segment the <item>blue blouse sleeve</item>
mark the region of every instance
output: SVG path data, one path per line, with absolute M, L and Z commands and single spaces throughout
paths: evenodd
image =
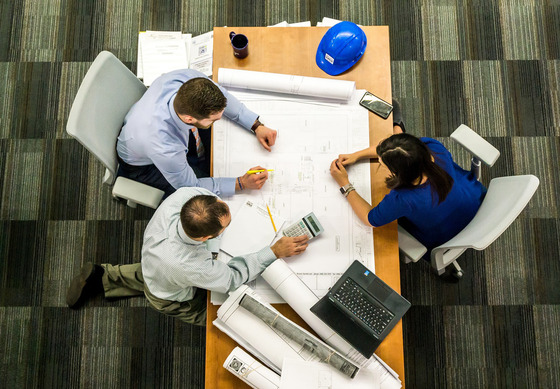
M 431 152 L 439 155 L 444 156 L 447 158 L 452 158 L 451 154 L 445 147 L 442 143 L 434 139 L 426 137 L 421 137 L 420 140 L 429 148 Z
M 413 210 L 410 204 L 402 194 L 397 191 L 393 190 L 385 196 L 381 202 L 368 213 L 368 221 L 372 226 L 377 227 L 387 224 L 401 217 L 408 215 Z

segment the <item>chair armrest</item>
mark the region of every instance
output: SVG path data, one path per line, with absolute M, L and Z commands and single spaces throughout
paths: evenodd
M 423 245 L 406 230 L 400 226 L 398 226 L 398 237 L 399 249 L 402 253 L 408 257 L 414 262 L 416 262 L 421 259 L 423 255 L 427 252 L 427 248 Z
M 128 205 L 135 208 L 135 204 L 139 204 L 156 209 L 160 203 L 164 193 L 162 190 L 134 181 L 124 177 L 117 177 L 112 191 L 113 196 L 125 199 L 128 201 Z
M 478 159 L 489 166 L 493 166 L 493 165 L 501 154 L 497 149 L 475 132 L 467 126 L 462 123 L 451 135 L 450 137 L 466 149 Z

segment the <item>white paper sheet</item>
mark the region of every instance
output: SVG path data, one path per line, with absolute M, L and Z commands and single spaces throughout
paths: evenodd
M 261 190 L 244 192 L 226 199 L 230 205 L 237 202 L 238 208 L 247 199 L 258 201 L 262 198 L 274 213 L 286 219 L 289 225 L 313 210 L 326 231 L 311 241 L 305 253 L 285 260 L 289 265 L 317 296 L 322 297 L 354 260 L 358 260 L 375 272 L 372 229 L 361 222 L 341 194 L 329 171 L 330 164 L 339 154 L 352 152 L 369 147 L 369 131 L 368 112 L 357 104 L 364 91 L 356 91 L 351 100 L 345 103 L 334 104 L 314 103 L 296 96 L 289 100 L 285 97 L 278 100 L 278 94 L 230 91 L 252 110 L 259 113 L 262 121 L 269 127 L 279 131 L 276 143 L 270 153 L 263 149 L 251 134 L 225 118 L 215 123 L 213 129 L 214 176 L 219 177 L 240 176 L 248 166 L 260 165 L 275 170 Z M 370 165 L 367 161 L 348 167 L 349 176 L 360 195 L 370 202 Z M 269 302 L 284 302 L 260 277 L 251 286 Z M 218 303 L 218 299 L 212 293 L 212 301 Z
M 276 24 L 267 26 L 268 27 L 288 27 L 289 25 L 287 21 L 284 21 L 280 22 Z
M 208 76 L 212 76 L 213 44 L 213 31 L 192 38 L 192 34 L 181 34 L 181 32 L 155 31 L 140 31 L 138 38 L 137 77 L 142 80 L 147 87 L 158 77 L 165 73 L 175 70 L 188 68 L 200 71 Z
M 280 389 L 345 389 L 349 388 L 356 389 L 367 389 L 380 388 L 380 377 L 369 371 L 360 371 L 353 379 L 346 376 L 330 366 L 324 363 L 309 361 L 305 361 L 289 358 L 285 358 L 283 363 Z
M 245 351 L 238 347 L 236 347 L 227 358 L 222 367 L 224 367 L 238 378 L 253 388 L 258 389 L 278 389 L 280 382 L 280 376 L 271 370 L 264 366 Z
M 334 18 L 323 17 L 322 21 L 320 23 L 322 24 L 317 23 L 317 26 L 326 26 L 331 27 L 341 22 L 341 20 L 333 19 Z
M 309 21 L 304 21 L 302 22 L 291 23 L 287 26 L 290 27 L 311 27 L 311 22 Z
M 343 21 L 335 19 L 332 18 L 324 17 L 323 17 L 322 21 L 321 22 L 317 22 L 317 26 L 320 27 L 331 27 Z M 363 26 L 358 24 L 359 27 Z
M 310 21 L 306 21 L 293 23 L 288 23 L 287 21 L 283 21 L 274 25 L 270 25 L 266 27 L 311 27 L 311 23 Z
M 213 52 L 213 31 L 211 31 L 192 38 L 190 44 L 189 67 L 191 69 L 199 71 L 203 73 L 207 76 L 212 76 Z
M 148 86 L 158 77 L 166 73 L 174 70 L 188 68 L 188 57 L 184 40 L 180 31 L 176 32 L 170 31 L 147 31 L 139 35 L 139 40 L 141 47 L 141 66 L 144 84 Z
M 256 252 L 271 244 L 276 235 L 270 216 L 266 207 L 251 200 L 246 200 L 240 208 L 234 215 L 231 222 L 222 235 L 220 249 L 232 256 L 240 256 L 244 254 Z M 281 230 L 284 224 L 284 220 L 275 214 L 272 215 L 277 231 Z

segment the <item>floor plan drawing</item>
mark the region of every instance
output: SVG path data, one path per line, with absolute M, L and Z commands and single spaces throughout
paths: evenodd
M 289 225 L 313 211 L 326 231 L 311 241 L 307 250 L 303 254 L 285 260 L 318 296 L 322 296 L 355 259 L 374 271 L 373 239 L 372 228 L 366 226 L 357 218 L 329 172 L 330 164 L 339 154 L 352 152 L 369 146 L 368 112 L 356 103 L 363 92 L 356 91 L 352 99 L 345 103 L 335 103 L 296 97 L 290 99 L 272 94 L 239 92 L 229 90 L 253 111 L 259 113 L 261 122 L 278 131 L 276 143 L 271 152 L 266 151 L 256 140 L 254 135 L 225 118 L 215 123 L 213 130 L 213 165 L 214 177 L 239 177 L 250 167 L 259 165 L 272 170 L 269 174 L 269 179 L 260 191 L 247 191 L 223 199 L 229 204 L 233 215 L 247 199 L 268 205 L 272 211 L 286 220 Z M 365 199 L 370 202 L 370 163 L 357 163 L 348 169 L 350 180 Z M 259 293 L 269 299 L 274 299 L 273 291 L 268 295 L 266 282 L 259 280 L 251 284 Z

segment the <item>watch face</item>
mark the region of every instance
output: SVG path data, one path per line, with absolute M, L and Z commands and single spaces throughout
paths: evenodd
M 346 192 L 346 191 L 344 187 L 340 187 L 339 189 L 342 194 L 345 194 Z

